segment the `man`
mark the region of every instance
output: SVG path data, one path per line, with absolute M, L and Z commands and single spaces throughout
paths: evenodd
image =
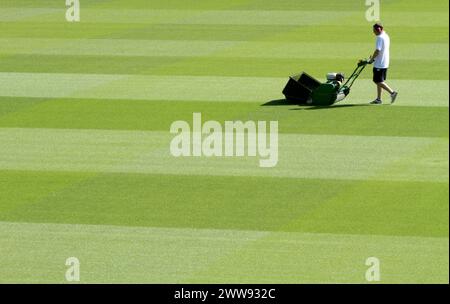
M 390 93 L 391 100 L 391 104 L 394 103 L 397 97 L 398 93 L 390 88 L 385 82 L 387 75 L 387 71 L 389 67 L 389 57 L 390 39 L 388 35 L 384 30 L 382 24 L 376 23 L 373 27 L 373 33 L 377 36 L 376 41 L 376 48 L 369 62 L 374 64 L 373 73 L 373 81 L 377 86 L 377 98 L 370 103 L 378 105 L 382 103 L 381 97 L 383 89 Z

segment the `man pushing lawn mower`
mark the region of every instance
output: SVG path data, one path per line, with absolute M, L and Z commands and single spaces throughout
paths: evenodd
M 295 75 L 289 77 L 289 80 L 282 92 L 288 101 L 294 101 L 301 105 L 322 106 L 330 106 L 345 99 L 349 94 L 353 84 L 368 64 L 374 64 L 373 73 L 373 80 L 377 86 L 377 98 L 370 104 L 382 104 L 381 95 L 383 89 L 389 92 L 391 97 L 391 103 L 394 103 L 398 93 L 390 88 L 385 82 L 389 65 L 389 53 L 390 41 L 389 36 L 385 33 L 381 24 L 378 23 L 373 26 L 373 32 L 377 35 L 375 51 L 369 60 L 365 59 L 358 62 L 357 66 L 349 78 L 345 81 L 343 73 L 327 73 L 327 81 L 323 83 L 317 80 L 305 72 Z
M 381 95 L 383 89 L 390 93 L 391 99 L 391 103 L 394 103 L 398 94 L 398 93 L 390 88 L 385 82 L 387 75 L 387 71 L 389 67 L 390 53 L 389 54 L 390 43 L 390 39 L 388 35 L 384 30 L 382 25 L 379 23 L 373 24 L 373 33 L 377 36 L 376 41 L 376 48 L 368 63 L 374 63 L 373 72 L 373 81 L 377 86 L 377 98 L 370 104 L 382 104 Z

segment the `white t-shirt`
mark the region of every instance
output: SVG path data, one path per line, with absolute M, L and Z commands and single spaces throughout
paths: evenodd
M 375 68 L 387 68 L 389 67 L 390 55 L 389 51 L 390 45 L 390 39 L 388 35 L 384 31 L 379 35 L 377 36 L 376 41 L 376 49 L 379 50 L 379 55 L 375 58 L 374 65 Z

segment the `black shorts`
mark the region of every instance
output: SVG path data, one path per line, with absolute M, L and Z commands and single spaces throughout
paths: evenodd
M 387 68 L 373 68 L 373 82 L 378 83 L 384 82 L 387 78 Z

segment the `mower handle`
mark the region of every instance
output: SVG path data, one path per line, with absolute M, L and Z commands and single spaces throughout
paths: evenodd
M 357 66 L 359 67 L 364 65 L 371 64 L 371 61 L 368 59 L 362 59 L 358 61 Z
M 367 59 L 363 59 L 358 61 L 357 66 L 354 71 L 344 84 L 342 87 L 342 90 L 347 90 L 347 92 L 349 91 L 354 82 L 358 77 L 364 69 L 367 64 L 371 64 L 371 61 Z

